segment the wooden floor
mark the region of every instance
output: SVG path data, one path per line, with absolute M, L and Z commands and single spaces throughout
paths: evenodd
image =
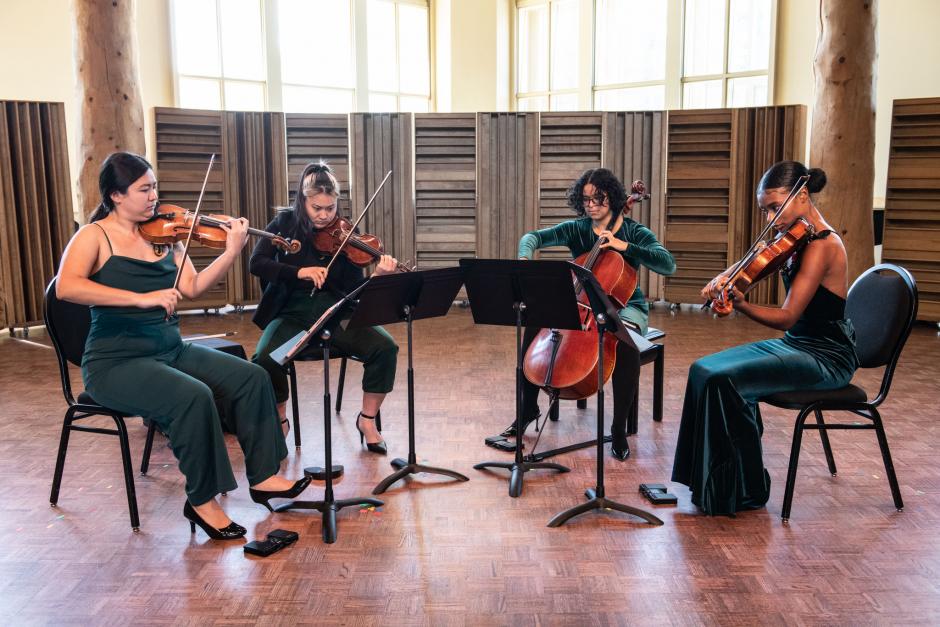
M 780 509 L 794 415 L 783 411 L 765 412 L 764 456 L 774 484 L 768 508 L 729 518 L 698 515 L 685 489 L 675 485 L 679 506 L 654 508 L 666 525 L 657 528 L 614 512 L 587 514 L 557 530 L 545 527 L 552 515 L 581 501 L 594 476 L 594 450 L 583 450 L 560 459 L 572 473 L 527 473 L 522 498 L 510 499 L 506 474 L 474 471 L 473 463 L 510 456 L 483 446 L 483 437 L 500 431 L 512 418 L 513 330 L 474 326 L 467 310 L 455 308 L 448 317 L 415 323 L 418 457 L 469 474 L 467 484 L 420 478 L 392 487 L 380 509 L 342 511 L 337 544 L 323 544 L 317 513 L 269 514 L 249 500 L 240 451 L 232 438 L 228 444 L 241 487 L 223 499 L 228 512 L 256 538 L 277 527 L 299 531 L 299 543 L 267 559 L 246 558 L 239 542 L 210 542 L 200 530 L 194 537 L 182 516 L 183 484 L 170 450 L 158 439 L 149 475 L 136 478 L 142 528 L 138 535 L 130 531 L 116 439 L 96 435 L 74 434 L 58 509 L 49 508 L 48 498 L 64 405 L 53 353 L 41 329 L 34 329 L 27 341 L 0 336 L 0 615 L 5 624 L 471 624 L 868 624 L 940 622 L 940 425 L 936 403 L 940 386 L 940 340 L 934 327 L 918 326 L 908 344 L 883 413 L 905 504 L 904 513 L 895 512 L 873 433 L 844 431 L 831 434 L 840 475 L 830 478 L 817 437 L 806 437 L 790 525 L 780 523 Z M 609 498 L 651 509 L 636 491 L 640 482 L 668 482 L 687 368 L 699 356 L 738 343 L 771 335 L 746 319 L 719 320 L 685 309 L 675 314 L 657 308 L 650 322 L 666 331 L 665 421 L 656 425 L 650 419 L 651 365 L 643 369 L 639 431 L 625 464 L 606 457 Z M 334 452 L 347 471 L 336 490 L 338 498 L 367 494 L 390 470 L 387 460 L 407 453 L 405 350 L 401 352 L 397 386 L 382 412 L 391 456 L 384 458 L 361 451 L 353 420 L 358 408 L 360 367 L 352 364 L 343 412 L 334 421 Z M 301 364 L 304 449 L 288 456 L 286 474 L 299 477 L 303 467 L 322 462 L 321 365 Z M 258 336 L 247 315 L 199 316 L 184 317 L 184 333 L 236 330 L 250 353 Z M 539 447 L 590 436 L 595 413 L 564 403 L 560 423 L 551 424 Z M 145 432 L 139 421 L 130 421 L 134 464 L 139 463 Z M 856 379 L 872 388 L 878 378 L 871 372 Z M 390 329 L 403 346 L 404 328 Z M 322 483 L 307 490 L 319 499 Z

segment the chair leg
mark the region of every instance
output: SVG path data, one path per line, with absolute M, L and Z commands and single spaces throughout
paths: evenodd
M 555 402 L 550 405 L 548 416 L 551 421 L 556 422 L 559 420 L 560 415 L 559 402 Z M 580 409 L 583 402 L 585 410 L 587 406 L 587 399 L 581 399 L 577 401 L 577 407 Z
M 149 468 L 149 464 L 156 430 L 155 422 L 150 419 L 143 453 L 140 472 L 141 476 L 145 476 Z
M 897 511 L 903 511 L 903 503 L 894 467 L 880 414 L 873 406 L 870 409 L 882 455 L 892 494 Z
M 820 427 L 819 431 L 829 470 L 832 476 L 837 476 L 837 471 L 828 435 L 822 413 L 818 408 L 815 411 L 816 422 Z
M 576 401 L 576 405 L 577 409 L 587 409 L 587 399 L 579 399 Z
M 664 377 L 664 346 L 661 346 L 657 351 L 656 357 L 654 361 L 653 401 L 653 420 L 656 422 L 661 422 L 663 418 L 663 399 Z
M 140 527 L 137 502 L 128 436 L 126 426 L 124 419 L 118 416 L 111 415 L 117 427 L 121 450 L 124 473 L 125 485 L 131 524 L 133 531 L 138 532 Z
M 301 440 L 299 420 L 299 410 L 298 389 L 295 364 L 293 362 L 288 365 L 289 386 L 289 390 L 291 402 L 292 416 L 295 445 L 297 449 L 301 448 Z
M 74 409 L 70 407 L 66 412 L 64 418 L 54 475 L 50 497 L 50 503 L 53 507 L 57 504 L 61 483 L 71 428 L 75 413 Z
M 347 358 L 343 357 L 341 360 L 338 378 L 337 398 L 336 399 L 335 410 L 338 414 L 341 410 L 343 396 L 345 379 L 347 364 Z
M 805 408 L 798 416 L 795 425 L 789 462 L 788 471 L 781 517 L 785 523 L 789 520 L 796 477 L 801 444 L 801 440 L 805 421 L 808 416 L 809 409 Z

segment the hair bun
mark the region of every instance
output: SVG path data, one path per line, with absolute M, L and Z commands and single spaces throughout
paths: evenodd
M 321 172 L 332 173 L 330 166 L 326 163 L 322 161 L 318 163 L 313 165 L 309 170 L 313 173 L 319 173 Z
M 807 172 L 810 178 L 807 183 L 807 190 L 811 193 L 816 193 L 822 190 L 825 186 L 827 182 L 827 177 L 825 171 L 819 168 L 810 168 Z

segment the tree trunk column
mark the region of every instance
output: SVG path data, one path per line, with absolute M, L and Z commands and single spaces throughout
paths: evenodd
M 811 137 L 810 165 L 825 169 L 829 182 L 818 198 L 818 204 L 825 217 L 842 235 L 848 254 L 849 283 L 873 264 L 874 247 L 872 217 L 874 173 L 875 99 L 877 0 L 819 0 L 819 33 L 814 61 L 815 93 Z
M 80 142 L 80 173 L 78 187 L 79 207 L 86 216 L 99 203 L 98 174 L 101 162 L 112 152 L 122 150 L 143 154 L 145 150 L 143 111 L 137 68 L 137 44 L 134 0 L 72 0 L 75 23 L 75 59 L 77 74 L 77 91 L 81 103 L 80 114 L 81 133 Z

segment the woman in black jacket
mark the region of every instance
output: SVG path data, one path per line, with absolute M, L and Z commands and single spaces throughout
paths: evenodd
M 316 250 L 313 245 L 314 232 L 331 224 L 336 217 L 340 186 L 328 165 L 320 162 L 308 164 L 301 174 L 292 210 L 283 211 L 266 227 L 266 231 L 302 241 L 302 248 L 297 254 L 287 254 L 277 248 L 267 239 L 259 239 L 250 258 L 250 272 L 262 280 L 263 294 L 253 320 L 263 331 L 252 360 L 267 370 L 271 378 L 282 422 L 286 422 L 286 402 L 289 396 L 289 387 L 285 370 L 270 358 L 270 354 L 298 333 L 307 329 L 332 305 L 364 281 L 362 270 L 341 255 L 326 275 L 331 256 Z M 352 330 L 337 327 L 332 337 L 332 345 L 342 352 L 356 356 L 364 363 L 362 408 L 356 421 L 361 440 L 370 452 L 386 454 L 386 446 L 373 421 L 386 395 L 393 388 L 397 362 L 398 346 L 383 328 L 377 326 Z M 394 273 L 397 262 L 393 257 L 383 254 L 375 270 L 375 274 Z M 313 286 L 319 289 L 311 296 Z

